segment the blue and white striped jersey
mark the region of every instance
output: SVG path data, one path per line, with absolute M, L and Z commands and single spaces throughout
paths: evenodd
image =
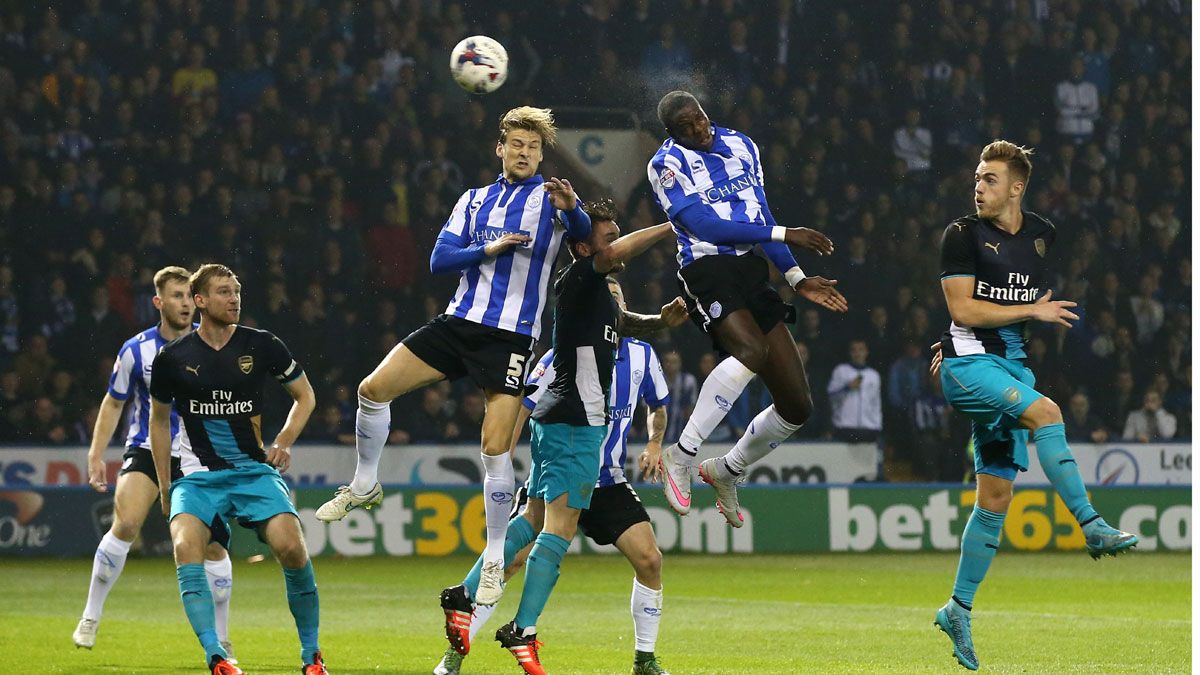
M 624 467 L 627 457 L 627 440 L 636 406 L 640 400 L 652 408 L 667 405 L 670 399 L 667 385 L 659 358 L 650 344 L 633 338 L 621 338 L 614 367 L 609 399 L 610 420 L 608 432 L 601 447 L 601 471 L 596 486 L 603 487 L 626 482 Z M 553 365 L 554 350 L 549 350 L 539 362 L 530 375 L 527 384 L 534 388 L 523 401 L 526 407 L 532 409 L 555 376 Z
M 647 173 L 657 201 L 673 224 L 677 239 L 677 260 L 682 268 L 697 259 L 712 255 L 743 255 L 753 248 L 752 244 L 730 245 L 717 245 L 704 241 L 681 225 L 675 217 L 680 211 L 693 204 L 702 204 L 716 217 L 726 220 L 768 226 L 765 214 L 764 177 L 757 146 L 749 137 L 737 131 L 712 125 L 714 141 L 710 152 L 694 151 L 677 144 L 673 138 L 668 138 L 648 163 Z
M 507 234 L 521 232 L 532 238 L 525 246 L 513 248 L 512 254 L 488 259 L 463 271 L 456 291 L 445 313 L 484 325 L 538 338 L 548 285 L 564 234 L 560 212 L 553 207 L 543 188 L 544 179 L 538 174 L 524 181 L 512 184 L 502 176 L 492 185 L 466 191 L 457 202 L 440 236 L 450 235 L 459 246 L 484 245 Z
M 153 363 L 161 348 L 168 342 L 155 326 L 136 335 L 125 342 L 120 349 L 110 379 L 107 394 L 117 401 L 126 401 L 132 396 L 132 406 L 128 412 L 129 428 L 126 440 L 126 447 L 150 448 L 148 436 L 150 411 L 149 390 Z M 179 421 L 177 413 L 172 407 L 171 416 L 172 456 L 179 456 Z

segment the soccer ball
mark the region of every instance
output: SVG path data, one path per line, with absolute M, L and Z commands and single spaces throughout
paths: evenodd
M 452 50 L 450 61 L 451 75 L 462 88 L 471 93 L 482 94 L 493 92 L 505 82 L 507 76 L 508 56 L 504 47 L 493 39 L 486 36 L 478 35 L 463 39 Z

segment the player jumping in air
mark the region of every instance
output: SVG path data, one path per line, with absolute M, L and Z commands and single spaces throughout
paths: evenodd
M 662 610 L 661 556 L 648 515 L 624 474 L 628 438 L 633 413 L 640 400 L 646 403 L 650 439 L 638 460 L 644 474 L 657 477 L 662 437 L 666 428 L 666 406 L 670 398 L 660 362 L 651 345 L 625 336 L 620 341 L 611 379 L 609 403 L 609 423 L 599 457 L 600 468 L 590 505 L 581 512 L 578 523 L 581 531 L 599 545 L 615 544 L 635 569 L 631 606 L 635 632 L 634 674 L 664 673 L 655 655 L 655 646 Z M 461 585 L 446 589 L 441 596 L 450 645 L 436 671 L 436 675 L 455 675 L 469 649 L 471 640 L 495 608 L 471 603 L 472 589 L 478 584 L 479 561 Z M 531 542 L 545 521 L 545 500 L 534 497 L 510 523 L 506 551 L 521 551 L 506 557 L 506 576 L 513 576 L 530 547 L 518 548 L 524 542 Z M 610 275 L 608 284 L 624 319 L 617 319 L 624 332 L 644 335 L 684 322 L 686 315 L 681 298 L 663 308 L 658 316 L 644 316 L 627 313 L 621 288 Z M 525 399 L 525 408 L 512 441 L 515 447 L 524 423 L 550 384 L 556 379 L 553 348 L 544 355 L 527 382 L 533 390 Z M 616 211 L 602 204 L 588 206 L 593 222 L 615 221 Z
M 481 435 L 487 540 L 477 602 L 494 605 L 502 595 L 504 538 L 515 482 L 509 444 L 521 406 L 521 396 L 533 346 L 539 335 L 546 290 L 564 232 L 577 241 L 586 240 L 592 227 L 569 182 L 555 178 L 545 181 L 537 172 L 545 146 L 553 146 L 557 134 L 549 109 L 522 107 L 508 111 L 500 120 L 500 134 L 495 150 L 504 171 L 494 184 L 464 192 L 439 235 L 431 259 L 432 272 L 460 272 L 460 284 L 445 313 L 408 336 L 360 383 L 356 428 L 358 460 L 353 481 L 317 510 L 316 516 L 323 521 L 340 520 L 352 509 L 380 504 L 383 495 L 377 479 L 380 456 L 390 428 L 390 400 L 438 381 L 469 376 L 486 394 L 486 408 Z
M 1013 484 L 1018 472 L 1028 468 L 1028 442 L 1031 430 L 1039 462 L 1056 491 L 1081 526 L 1090 556 L 1115 555 L 1138 544 L 1137 536 L 1111 528 L 1092 507 L 1076 463 L 1066 442 L 1062 413 L 1057 404 L 1034 389 L 1035 376 L 1025 365 L 1023 329 L 1030 319 L 1069 327 L 1079 317 L 1069 310 L 1077 303 L 1052 299 L 1046 257 L 1057 236 L 1054 226 L 1042 216 L 1020 208 L 1032 170 L 1029 150 L 1000 139 L 983 148 L 975 174 L 975 215 L 957 219 L 946 228 L 943 238 L 941 284 L 953 323 L 935 348 L 931 371 L 939 373 L 946 400 L 972 420 L 977 481 L 977 502 L 961 538 L 961 556 L 951 598 L 936 614 L 935 624 L 950 637 L 958 663 L 974 671 L 980 666 L 972 644 L 971 623 L 973 599 L 998 549 L 1002 525 L 1013 494 Z
M 298 516 L 280 472 L 289 468 L 291 450 L 315 406 L 315 395 L 303 370 L 277 336 L 238 324 L 241 306 L 241 285 L 234 273 L 223 265 L 205 264 L 190 278 L 191 294 L 202 316 L 198 329 L 164 346 L 156 360 L 151 382 L 150 440 L 164 512 L 169 518 L 181 596 L 188 619 L 205 652 L 212 673 L 235 675 L 243 671 L 231 664 L 214 631 L 213 602 L 201 563 L 206 544 L 227 529 L 230 518 L 256 530 L 283 567 L 289 607 L 294 618 L 301 644 L 302 672 L 306 675 L 327 675 L 318 643 L 319 598 Z M 295 400 L 286 421 L 267 451 L 262 447 L 261 422 L 263 383 L 270 377 L 279 382 Z M 178 439 L 181 476 L 171 482 L 170 427 L 172 405 L 181 422 Z
M 105 600 L 121 574 L 131 547 L 159 493 L 149 441 L 149 390 L 153 361 L 163 345 L 192 331 L 195 306 L 189 290 L 189 271 L 172 265 L 159 270 L 154 276 L 155 295 L 152 302 L 161 315 L 159 324 L 138 334 L 124 343 L 120 350 L 96 421 L 88 454 L 89 483 L 98 492 L 108 491 L 103 454 L 118 424 L 126 401 L 132 399 L 125 453 L 116 484 L 113 502 L 113 523 L 96 550 L 86 607 L 72 637 L 76 646 L 90 649 L 94 646 Z M 228 636 L 228 616 L 232 585 L 232 566 L 225 548 L 228 544 L 227 532 L 222 534 L 206 547 L 204 567 L 215 608 L 216 633 L 231 662 L 236 663 Z M 178 416 L 172 411 L 170 420 L 172 445 L 172 478 L 178 474 Z
M 756 416 L 745 434 L 725 456 L 707 460 L 698 467 L 701 478 L 715 489 L 718 507 L 732 527 L 741 527 L 744 520 L 738 509 L 736 484 L 748 467 L 794 433 L 811 416 L 812 402 L 804 367 L 791 334 L 782 323 L 788 309 L 768 282 L 767 262 L 750 251 L 756 243 L 799 295 L 832 311 L 845 312 L 847 301 L 835 288 L 836 281 L 804 275 L 787 245 L 798 245 L 825 255 L 833 253 L 833 245 L 823 234 L 806 228 L 779 227 L 767 205 L 758 147 L 743 133 L 713 125 L 697 100 L 690 93 L 675 90 L 660 99 L 657 116 L 670 135 L 648 164 L 648 176 L 658 202 L 674 226 L 677 237 L 679 282 L 693 320 L 712 337 L 714 345 L 731 357 L 719 376 L 706 378 L 693 417 L 721 418 L 755 373 L 763 379 L 775 402 Z M 681 514 L 689 512 L 699 434 L 694 434 L 695 448 L 678 443 L 663 449 L 664 491 L 671 507 Z

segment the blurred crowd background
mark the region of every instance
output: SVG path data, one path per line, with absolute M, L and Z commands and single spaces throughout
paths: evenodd
M 220 261 L 244 280 L 244 320 L 279 334 L 308 370 L 320 402 L 305 439 L 352 444 L 355 385 L 399 339 L 444 309 L 456 280 L 428 273 L 431 245 L 462 190 L 496 180 L 496 119 L 513 104 L 628 109 L 660 137 L 652 106 L 670 88 L 697 92 L 714 122 L 748 133 L 762 148 L 770 206 L 782 224 L 820 229 L 838 245 L 832 259 L 797 254 L 806 272 L 838 279 L 852 311 L 837 316 L 800 302 L 794 328 L 817 400 L 815 417 L 798 435 L 805 440 L 840 437 L 850 405 L 864 406 L 865 431 L 881 432 L 891 478 L 962 479 L 967 422 L 949 412 L 927 371 L 929 347 L 949 324 L 938 279 L 940 235 L 949 221 L 972 210 L 972 175 L 981 145 L 1000 137 L 1037 149 L 1026 206 L 1056 223 L 1054 296 L 1078 301 L 1081 320 L 1070 329 L 1031 326 L 1028 364 L 1067 416 L 1068 436 L 1077 441 L 1156 441 L 1191 437 L 1190 4 L 1174 0 L 923 0 L 851 4 L 829 0 L 589 0 L 454 2 L 435 0 L 66 0 L 44 3 L 0 2 L 0 442 L 31 444 L 85 444 L 120 343 L 155 322 L 150 277 L 161 266 Z M 484 400 L 466 381 L 422 391 L 394 403 L 393 443 L 476 442 Z M 679 433 L 702 379 L 717 361 L 706 338 L 690 325 L 653 340 L 666 366 L 673 394 L 669 440 Z M 463 37 L 480 32 L 498 39 L 511 55 L 508 83 L 494 95 L 469 98 L 448 78 L 448 51 Z M 650 313 L 676 295 L 674 249 L 664 245 L 622 278 L 632 309 Z M 713 439 L 730 443 L 769 398 L 755 382 Z M 645 181 L 621 207 L 625 231 L 662 221 Z M 861 376 L 852 396 L 828 383 L 841 364 Z M 281 424 L 285 401 L 277 397 L 267 427 Z

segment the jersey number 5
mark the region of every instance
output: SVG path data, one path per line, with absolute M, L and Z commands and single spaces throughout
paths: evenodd
M 506 383 L 509 387 L 520 390 L 524 377 L 526 356 L 514 353 L 510 355 L 510 361 L 506 375 Z

